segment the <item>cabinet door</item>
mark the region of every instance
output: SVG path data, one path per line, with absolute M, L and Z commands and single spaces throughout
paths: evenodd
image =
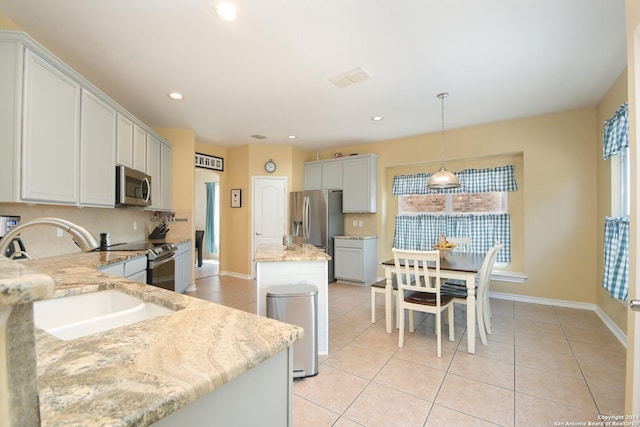
M 82 90 L 81 138 L 81 155 L 80 204 L 113 207 L 115 203 L 115 166 L 116 144 L 116 110 L 89 92 Z
M 377 164 L 374 156 L 364 156 L 362 157 L 345 159 L 343 165 L 343 213 L 349 213 L 376 212 L 376 186 Z
M 133 167 L 133 122 L 126 117 L 118 113 L 117 120 L 117 164 L 129 167 Z
M 340 158 L 340 160 L 330 161 L 322 164 L 322 190 L 339 190 L 343 188 L 343 162 Z
M 0 92 L 0 149 L 1 153 L 0 160 L 0 202 L 14 202 L 19 201 L 19 177 L 17 172 L 20 159 L 20 134 L 21 112 L 20 108 L 22 97 L 22 78 L 23 50 L 22 46 L 12 42 L 0 42 Z
M 23 200 L 44 201 L 66 203 L 75 203 L 78 199 L 78 152 L 80 105 L 80 86 L 66 75 L 27 49 L 25 53 L 25 72 L 23 114 L 22 168 L 21 175 L 22 180 L 21 195 Z
M 354 248 L 340 247 L 336 246 L 335 249 L 334 272 L 336 278 L 341 279 L 360 282 L 363 281 L 363 256 L 362 249 Z
M 146 143 L 147 135 L 146 131 L 142 128 L 135 124 L 134 123 L 133 130 L 133 169 L 146 173 Z
M 172 192 L 171 194 L 172 186 L 172 151 L 171 147 L 161 142 L 160 147 L 160 158 L 161 162 L 160 171 L 160 193 L 161 191 L 160 207 L 164 210 L 171 210 L 172 206 Z
M 151 201 L 150 208 L 159 209 L 161 201 L 160 186 L 161 186 L 160 173 L 160 141 L 151 134 L 147 134 L 146 149 L 146 172 L 151 178 Z
M 322 163 L 308 163 L 304 165 L 304 190 L 317 190 L 322 189 Z
M 175 258 L 175 271 L 174 284 L 175 282 L 174 288 L 175 292 L 183 293 L 186 288 L 184 281 L 183 268 L 184 270 L 184 255 L 180 253 L 180 250 L 178 250 L 178 253 Z

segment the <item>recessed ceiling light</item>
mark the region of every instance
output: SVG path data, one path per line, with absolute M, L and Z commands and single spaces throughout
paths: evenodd
M 292 139 L 291 140 L 298 138 L 294 135 L 290 135 L 289 134 L 288 139 Z
M 181 93 L 177 92 L 172 92 L 168 94 L 169 97 L 174 100 L 183 100 L 184 98 L 184 97 Z
M 385 118 L 383 116 L 379 116 L 380 115 L 376 116 L 372 116 L 371 119 L 373 121 L 381 121 Z
M 232 4 L 228 2 L 222 2 L 215 7 L 215 12 L 218 16 L 218 17 L 224 21 L 230 22 L 236 20 L 237 16 L 237 11 L 236 7 Z

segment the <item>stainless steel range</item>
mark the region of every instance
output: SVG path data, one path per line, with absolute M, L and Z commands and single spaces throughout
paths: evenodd
M 99 250 L 104 251 L 137 251 L 146 250 L 148 259 L 147 266 L 147 284 L 156 286 L 173 291 L 175 291 L 175 261 L 177 245 L 171 243 L 157 242 L 144 242 L 121 243 L 112 245 Z

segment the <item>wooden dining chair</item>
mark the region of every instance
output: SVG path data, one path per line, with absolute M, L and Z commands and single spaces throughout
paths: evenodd
M 438 251 L 415 251 L 393 249 L 396 277 L 398 286 L 397 301 L 397 314 L 399 322 L 399 347 L 403 347 L 405 322 L 404 317 L 405 310 L 409 310 L 409 332 L 414 333 L 414 319 L 413 312 L 417 311 L 435 314 L 435 330 L 437 342 L 437 356 L 441 358 L 441 326 L 440 313 L 447 309 L 449 324 L 449 340 L 454 341 L 453 296 L 441 295 L 440 290 L 440 259 Z M 427 268 L 427 262 L 431 262 L 436 266 L 433 268 Z
M 491 247 L 485 256 L 481 268 L 476 276 L 475 292 L 476 300 L 476 319 L 478 326 L 478 331 L 483 345 L 487 345 L 487 333 L 491 334 L 491 316 L 488 292 L 490 284 L 491 273 L 498 253 L 502 245 L 497 243 Z M 453 302 L 459 304 L 467 305 L 467 291 L 466 284 L 459 285 L 446 282 L 441 287 L 441 294 L 450 296 L 454 298 Z
M 386 292 L 386 278 L 371 284 L 371 323 L 376 323 L 376 298 L 377 294 L 382 294 L 383 296 Z M 392 280 L 393 292 L 393 300 L 396 305 L 398 287 L 395 275 Z

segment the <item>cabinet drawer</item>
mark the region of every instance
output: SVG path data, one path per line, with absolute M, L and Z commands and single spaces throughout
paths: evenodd
M 361 239 L 335 239 L 335 247 L 357 248 L 361 249 L 362 247 L 363 249 L 363 240 Z
M 124 277 L 124 263 L 120 262 L 120 263 L 108 265 L 108 266 L 101 267 L 100 266 L 99 271 L 120 277 Z
M 131 260 L 126 261 L 124 268 L 124 277 L 128 277 L 142 271 L 146 271 L 147 265 L 147 256 L 141 256 Z

